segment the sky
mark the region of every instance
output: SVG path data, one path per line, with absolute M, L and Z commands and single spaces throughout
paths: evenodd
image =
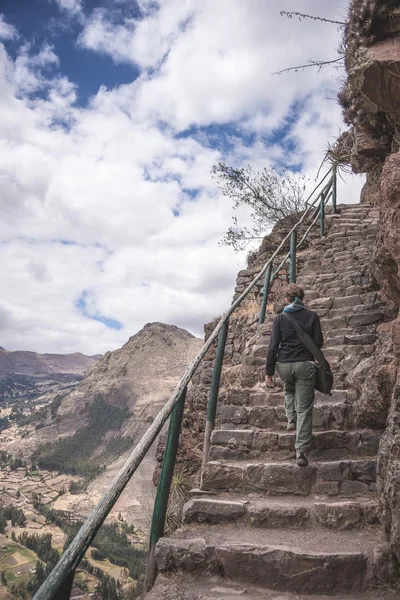
M 0 345 L 8 349 L 95 354 L 118 348 L 148 322 L 159 321 L 180 326 L 202 337 L 204 324 L 227 309 L 231 301 L 237 272 L 246 265 L 246 257 L 218 244 L 234 215 L 230 199 L 223 196 L 210 176 L 211 166 L 222 160 L 233 166 L 285 168 L 314 179 L 328 144 L 344 130 L 336 95 L 343 74 L 331 68 L 293 72 L 276 76 L 272 72 L 313 59 L 335 59 L 340 32 L 336 25 L 280 16 L 280 10 L 294 10 L 344 21 L 347 1 L 326 2 L 315 0 L 109 0 L 0 0 L 0 284 Z M 339 186 L 339 202 L 357 202 L 363 179 L 349 175 Z M 240 223 L 249 223 L 249 214 L 242 209 Z

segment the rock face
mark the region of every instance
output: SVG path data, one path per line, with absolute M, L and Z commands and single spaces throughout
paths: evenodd
M 105 491 L 143 433 L 169 397 L 188 365 L 196 354 L 202 342 L 186 331 L 177 327 L 160 323 L 149 323 L 121 348 L 105 354 L 86 375 L 77 388 L 65 397 L 58 409 L 58 419 L 49 422 L 31 437 L 25 438 L 14 450 L 30 454 L 38 444 L 48 442 L 53 443 L 61 437 L 71 436 L 86 423 L 88 406 L 100 396 L 113 406 L 126 406 L 131 414 L 124 422 L 120 430 L 107 432 L 107 442 L 114 436 L 130 436 L 133 440 L 133 447 L 111 463 L 101 475 L 91 482 L 85 495 L 63 497 L 63 504 L 83 515 L 89 511 Z M 149 453 L 113 510 L 116 515 L 119 511 L 129 521 L 146 530 L 153 506 L 154 490 L 152 478 L 155 465 L 154 450 Z
M 391 299 L 398 309 L 400 302 L 400 145 L 398 134 L 400 123 L 400 8 L 397 0 L 351 0 L 345 34 L 347 80 L 339 96 L 345 120 L 351 129 L 341 141 L 352 140 L 350 154 L 353 171 L 367 173 L 367 181 L 362 194 L 362 201 L 375 204 L 380 212 L 379 232 L 374 249 L 374 274 L 384 296 Z M 358 392 L 358 415 L 369 426 L 387 425 L 380 444 L 378 466 L 380 499 L 383 507 L 386 527 L 393 548 L 400 561 L 400 528 L 399 524 L 400 480 L 400 440 L 397 432 L 399 419 L 400 355 L 400 324 L 398 320 L 378 327 L 377 351 L 353 370 L 352 378 Z

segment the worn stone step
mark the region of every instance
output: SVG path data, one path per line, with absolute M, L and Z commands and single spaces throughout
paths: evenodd
M 307 303 L 311 300 L 315 301 L 321 298 L 325 299 L 330 297 L 332 300 L 337 297 L 345 297 L 364 294 L 370 290 L 370 286 L 353 285 L 352 283 L 338 285 L 339 282 L 335 281 L 336 282 L 328 282 L 328 285 L 315 285 L 312 289 L 305 288 L 305 300 Z
M 367 228 L 365 232 L 365 237 L 362 232 L 355 230 L 349 229 L 341 231 L 332 231 L 328 233 L 325 239 L 328 244 L 332 241 L 344 237 L 353 239 L 354 238 L 361 240 L 359 241 L 365 240 L 366 236 L 375 233 L 375 228 Z
M 369 293 L 374 289 L 370 282 L 361 282 L 354 284 L 354 278 L 350 278 L 347 280 L 341 280 L 329 282 L 315 286 L 315 290 L 319 292 L 320 297 L 342 297 Z
M 349 216 L 343 216 L 338 220 L 334 223 L 332 229 L 337 230 L 338 228 L 342 228 L 347 226 L 360 227 L 360 219 L 355 216 L 347 215 Z M 368 217 L 363 219 L 363 223 L 362 221 L 363 226 L 366 225 L 375 225 L 376 223 L 373 218 Z
M 311 267 L 307 269 L 308 275 L 316 277 L 322 275 L 326 273 L 330 273 L 335 272 L 335 268 L 337 269 L 336 274 L 338 279 L 352 276 L 358 268 L 361 272 L 365 273 L 367 269 L 367 266 L 364 261 L 361 263 L 352 260 L 349 264 L 344 264 L 339 267 L 331 262 L 327 263 L 323 262 L 324 263 L 318 265 L 314 263 L 309 266 Z
M 203 490 L 208 491 L 257 491 L 273 496 L 288 494 L 303 496 L 313 495 L 351 497 L 365 495 L 374 495 L 376 490 L 376 460 L 364 460 L 355 458 L 338 461 L 310 461 L 309 467 L 298 467 L 294 461 L 279 462 L 235 461 L 209 461 L 205 466 L 203 474 Z
M 374 324 L 383 319 L 385 315 L 382 310 L 381 303 L 378 306 L 374 305 L 370 307 L 367 307 L 363 305 L 359 305 L 347 308 L 334 309 L 327 311 L 327 315 L 321 315 L 321 322 L 325 323 L 337 318 L 342 320 L 344 323 L 343 327 L 350 326 L 358 326 Z
M 258 586 L 254 586 L 246 582 L 242 585 L 227 578 L 212 574 L 208 572 L 204 575 L 185 573 L 175 573 L 166 575 L 160 574 L 157 578 L 155 585 L 150 593 L 146 594 L 145 600 L 256 600 L 360 600 L 360 594 L 344 594 L 329 596 L 318 594 L 306 595 L 287 592 L 283 595 L 279 591 Z M 389 586 L 384 586 L 385 589 L 375 589 L 371 591 L 362 591 L 362 600 L 398 600 L 398 592 L 390 590 Z
M 219 429 L 213 431 L 211 438 L 211 447 L 209 453 L 209 460 L 246 460 L 253 458 L 268 457 L 272 459 L 287 458 L 294 452 L 295 432 L 282 432 L 278 430 L 254 429 Z M 347 456 L 367 457 L 376 456 L 379 444 L 380 436 L 378 432 L 366 430 L 348 431 L 334 430 L 314 431 L 312 439 L 312 445 L 308 455 L 310 459 L 317 459 L 321 460 L 345 458 Z
M 159 572 L 166 574 L 175 571 L 197 573 L 213 572 L 236 581 L 265 586 L 278 590 L 309 594 L 332 594 L 346 592 L 360 592 L 375 580 L 379 566 L 388 547 L 378 529 L 374 527 L 364 529 L 340 532 L 325 530 L 320 536 L 316 536 L 314 531 L 273 530 L 248 528 L 233 528 L 228 525 L 217 525 L 211 528 L 206 526 L 186 526 L 184 532 L 178 531 L 171 537 L 161 539 L 156 546 L 156 559 Z
M 216 497 L 206 498 L 192 498 L 185 505 L 183 511 L 183 523 L 207 523 L 212 524 L 233 523 L 246 523 L 252 526 L 270 529 L 277 528 L 289 529 L 322 528 L 341 530 L 346 530 L 379 523 L 378 501 L 369 499 L 357 498 L 350 501 L 339 501 L 330 499 L 315 501 L 311 498 L 286 497 L 274 498 L 225 495 L 225 498 Z
M 260 428 L 265 430 L 270 429 L 286 429 L 287 421 L 282 399 L 282 406 L 262 406 L 238 407 L 234 405 L 226 405 L 220 407 L 218 418 L 218 424 L 220 429 L 232 429 L 233 424 L 237 428 L 249 427 L 255 429 Z M 322 400 L 314 405 L 313 416 L 313 430 L 352 429 L 354 426 L 354 418 L 353 409 L 350 404 L 342 402 L 326 402 Z
M 282 384 L 278 376 L 275 376 L 275 388 L 269 388 L 261 387 L 255 390 L 244 390 L 240 389 L 234 390 L 227 390 L 222 392 L 219 398 L 219 405 L 225 405 L 248 406 L 261 406 L 270 407 L 283 406 L 283 397 Z M 331 395 L 327 395 L 317 391 L 315 393 L 315 404 L 333 403 L 337 402 L 348 403 L 352 403 L 355 399 L 355 394 L 356 393 L 335 387 L 339 384 L 339 382 L 336 377 L 334 382 L 335 388 L 331 390 Z
M 282 398 L 282 402 L 280 406 L 247 406 L 223 405 L 219 407 L 218 416 L 218 427 L 221 429 L 244 428 L 244 427 L 268 429 L 286 429 L 287 422 Z M 321 404 L 315 404 L 313 414 L 313 430 L 320 429 L 324 430 L 335 429 L 352 429 L 354 426 L 354 416 L 352 406 L 347 403 L 341 402 L 328 402 L 321 401 Z
M 354 269 L 350 271 L 346 271 L 345 273 L 332 271 L 318 274 L 312 273 L 314 274 L 300 275 L 297 279 L 298 283 L 303 286 L 309 285 L 318 287 L 330 283 L 337 285 L 338 281 L 346 281 L 352 278 L 351 285 L 364 284 L 362 279 L 364 276 L 366 282 L 371 281 L 370 275 L 364 275 L 364 271 L 358 270 L 356 264 Z

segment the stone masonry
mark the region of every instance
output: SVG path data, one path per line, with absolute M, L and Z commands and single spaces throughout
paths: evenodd
M 378 421 L 368 428 L 363 417 L 352 375 L 357 366 L 374 355 L 380 332 L 398 314 L 391 303 L 383 298 L 373 277 L 370 263 L 378 227 L 379 211 L 370 204 L 339 206 L 340 214 L 329 216 L 328 236 L 314 241 L 299 257 L 298 283 L 304 286 L 309 307 L 320 314 L 325 338 L 324 352 L 334 371 L 335 382 L 331 397 L 317 393 L 314 412 L 313 443 L 308 467 L 300 468 L 295 464 L 294 435 L 286 431 L 282 387 L 278 379 L 274 389 L 267 389 L 264 384 L 265 362 L 273 315 L 270 310 L 264 325 L 258 326 L 254 316 L 242 316 L 247 326 L 229 339 L 219 404 L 218 421 L 203 478 L 202 490 L 195 490 L 184 508 L 183 525 L 170 537 L 161 539 L 157 547 L 157 561 L 160 574 L 150 598 L 169 598 L 163 593 L 180 578 L 179 598 L 212 600 L 237 597 L 289 600 L 308 595 L 320 599 L 326 596 L 337 598 L 400 598 L 387 586 L 398 579 L 397 562 L 384 535 L 377 489 L 377 458 L 380 440 L 385 424 Z M 214 588 L 195 582 L 215 580 Z M 211 374 L 212 358 L 210 354 L 207 374 Z

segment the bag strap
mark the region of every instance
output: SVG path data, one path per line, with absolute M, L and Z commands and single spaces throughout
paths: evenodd
M 283 312 L 282 315 L 287 318 L 294 327 L 301 341 L 304 345 L 311 353 L 318 363 L 323 367 L 330 370 L 330 366 L 324 355 L 322 351 L 316 344 L 313 340 L 300 324 L 290 314 Z

